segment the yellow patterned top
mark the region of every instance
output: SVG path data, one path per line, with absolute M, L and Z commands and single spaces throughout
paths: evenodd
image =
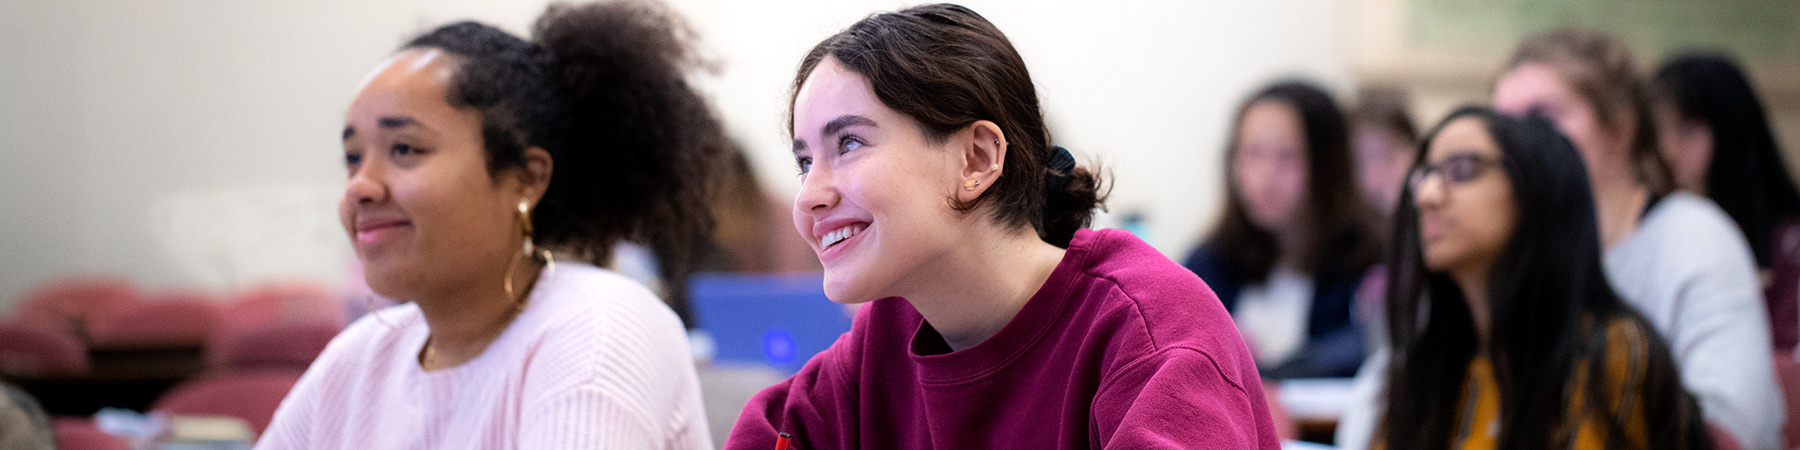
M 1577 364 L 1569 382 L 1570 406 L 1563 433 L 1570 429 L 1576 430 L 1570 449 L 1578 450 L 1599 450 L 1605 448 L 1606 420 L 1622 421 L 1629 447 L 1646 448 L 1648 441 L 1644 412 L 1640 401 L 1648 346 L 1640 329 L 1626 319 L 1616 319 L 1607 325 L 1607 386 L 1616 387 L 1610 393 L 1612 400 L 1611 411 L 1594 411 L 1585 415 L 1580 406 L 1584 403 L 1588 369 L 1585 364 Z M 1500 394 L 1491 363 L 1486 357 L 1477 356 L 1469 364 L 1458 412 L 1461 416 L 1453 436 L 1454 448 L 1465 450 L 1491 450 L 1495 448 L 1500 426 L 1499 415 Z M 1570 442 L 1565 434 L 1552 442 Z

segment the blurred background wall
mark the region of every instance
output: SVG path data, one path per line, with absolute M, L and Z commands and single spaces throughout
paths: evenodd
M 171 0 L 167 1 L 0 0 L 0 252 L 0 313 L 34 283 L 68 273 L 118 273 L 151 287 L 189 286 L 222 291 L 269 279 L 298 278 L 344 281 L 352 258 L 334 209 L 343 181 L 338 135 L 345 107 L 359 79 L 409 35 L 449 21 L 473 18 L 524 33 L 544 1 Z M 1111 170 L 1116 184 L 1110 210 L 1097 226 L 1118 226 L 1126 215 L 1142 215 L 1149 242 L 1177 258 L 1209 228 L 1222 197 L 1221 151 L 1229 119 L 1242 97 L 1263 83 L 1294 75 L 1313 80 L 1347 97 L 1360 82 L 1396 83 L 1413 90 L 1415 120 L 1423 127 L 1455 104 L 1485 99 L 1493 71 L 1518 37 L 1560 23 L 1583 24 L 1618 33 L 1634 46 L 1642 64 L 1655 64 L 1670 50 L 1699 45 L 1729 48 L 1745 58 L 1774 115 L 1791 163 L 1800 149 L 1800 4 L 1790 0 L 1705 2 L 1653 1 L 1282 0 L 1249 2 L 1209 1 L 968 1 L 1009 35 L 1033 72 L 1059 143 Z M 782 122 L 794 67 L 810 45 L 871 12 L 899 8 L 914 2 L 794 0 L 786 1 L 671 0 L 701 35 L 701 46 L 719 70 L 697 78 L 747 152 L 766 189 L 786 197 L 797 187 Z

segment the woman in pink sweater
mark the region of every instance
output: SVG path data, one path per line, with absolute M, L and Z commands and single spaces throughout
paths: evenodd
M 1162 448 L 1275 449 L 1278 445 L 1253 361 L 1224 308 L 1200 279 L 1127 232 L 1083 230 L 1102 197 L 1103 181 L 1052 142 L 1024 62 L 1001 32 L 978 14 L 959 5 L 929 5 L 869 17 L 819 44 L 805 58 L 796 79 L 789 121 L 802 185 L 793 210 L 796 229 L 812 244 L 824 266 L 824 291 L 836 303 L 866 303 L 850 331 L 791 378 L 756 395 L 743 410 L 726 448 L 764 450 L 776 447 L 781 432 L 802 450 L 864 448 L 1014 448 L 1027 449 Z
M 682 81 L 689 58 L 672 18 L 658 7 L 637 2 L 551 7 L 536 24 L 531 42 L 473 21 L 447 25 L 417 37 L 375 69 L 351 102 L 342 136 L 348 180 L 339 212 L 373 292 L 406 302 L 365 316 L 335 338 L 283 401 L 258 449 L 408 448 L 553 449 L 559 448 L 710 449 L 696 376 L 680 321 L 650 291 L 620 275 L 596 267 L 619 239 L 658 241 L 703 234 L 709 225 L 704 187 L 727 141 L 704 101 Z

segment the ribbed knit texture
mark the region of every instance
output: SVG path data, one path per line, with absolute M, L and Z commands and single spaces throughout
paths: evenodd
M 418 365 L 417 356 L 430 332 L 417 305 L 409 303 L 391 307 L 357 321 L 333 340 L 282 403 L 256 449 L 711 449 L 695 370 L 680 321 L 660 300 L 639 284 L 615 273 L 583 264 L 559 262 L 538 281 L 524 312 L 478 357 L 457 367 L 427 372 Z

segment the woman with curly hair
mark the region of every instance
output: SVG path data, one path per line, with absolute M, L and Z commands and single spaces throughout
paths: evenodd
M 715 116 L 682 78 L 690 63 L 683 30 L 671 16 L 655 5 L 623 2 L 549 8 L 536 24 L 531 41 L 473 21 L 446 25 L 415 38 L 375 69 L 350 104 L 342 137 L 348 181 L 339 212 L 373 292 L 406 302 L 361 318 L 333 340 L 285 399 L 257 448 L 583 448 L 710 449 L 696 376 L 679 319 L 653 293 L 621 275 L 599 268 L 619 240 L 654 242 L 705 233 L 709 226 L 707 184 L 727 144 Z

